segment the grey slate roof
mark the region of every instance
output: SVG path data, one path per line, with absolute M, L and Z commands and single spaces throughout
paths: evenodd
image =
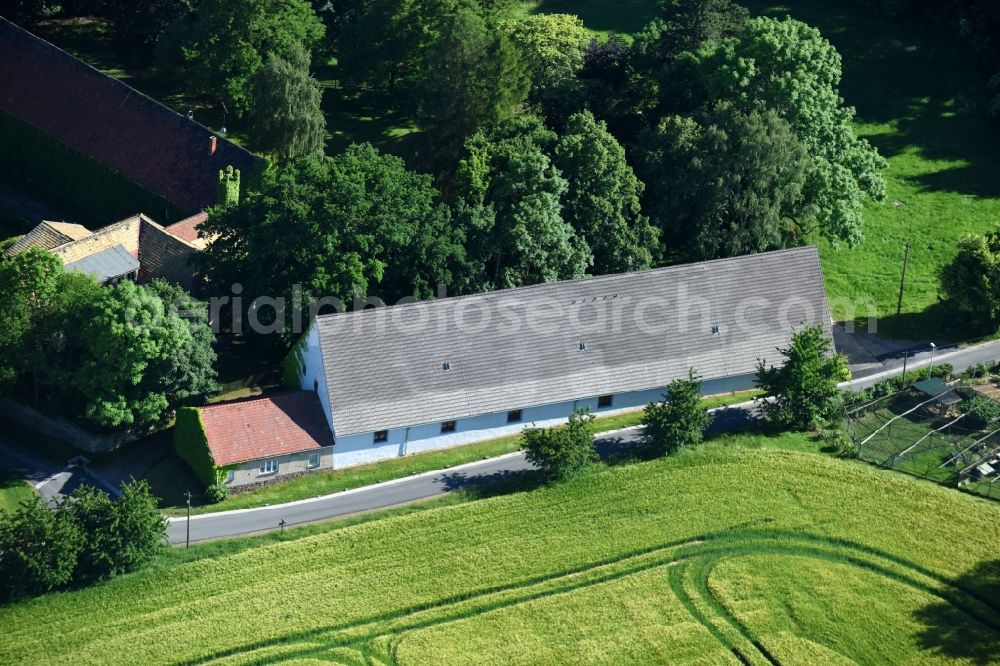
M 609 394 L 663 387 L 692 368 L 705 379 L 753 374 L 758 358 L 777 363 L 776 347 L 788 345 L 792 330 L 804 324 L 821 324 L 831 340 L 830 318 L 817 248 L 801 248 L 631 273 L 581 279 L 357 312 L 322 315 L 316 320 L 336 437 L 430 423 Z
M 119 244 L 66 265 L 66 271 L 78 271 L 88 273 L 95 276 L 102 282 L 137 271 L 140 267 L 140 262 L 126 250 L 123 245 Z

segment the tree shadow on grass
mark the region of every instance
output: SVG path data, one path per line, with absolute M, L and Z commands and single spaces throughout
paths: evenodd
M 977 601 L 967 605 L 957 598 L 953 602 L 940 600 L 915 612 L 916 619 L 926 627 L 918 636 L 922 648 L 933 652 L 945 658 L 969 660 L 978 664 L 996 663 L 1000 650 L 1000 585 L 1000 559 L 982 562 L 953 581 L 954 586 L 967 595 L 974 597 Z
M 928 191 L 946 191 L 984 197 L 1000 197 L 1000 180 L 995 177 L 995 156 L 1000 148 L 1000 123 L 985 117 L 987 73 L 979 69 L 970 45 L 958 36 L 958 26 L 944 25 L 922 18 L 890 18 L 878 10 L 832 0 L 787 0 L 783 2 L 744 0 L 754 14 L 781 18 L 790 15 L 819 29 L 843 57 L 843 77 L 840 89 L 846 103 L 856 108 L 858 122 L 891 126 L 887 129 L 876 129 L 870 140 L 885 158 L 915 149 L 925 159 L 954 161 L 960 164 L 909 178 L 915 185 Z

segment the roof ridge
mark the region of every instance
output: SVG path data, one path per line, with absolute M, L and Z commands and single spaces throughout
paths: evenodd
M 163 103 L 131 86 L 120 79 L 104 72 L 82 59 L 77 57 L 36 34 L 0 15 L 0 25 L 6 24 L 24 35 L 41 43 L 69 59 L 81 64 L 86 68 L 110 80 L 136 94 L 140 97 L 169 112 L 192 123 L 196 124 L 216 136 L 219 140 L 224 141 L 252 157 L 256 157 L 249 151 L 238 144 L 227 139 L 214 130 L 193 119 L 189 119 Z
M 393 304 L 378 308 L 321 314 L 316 317 L 317 322 L 334 318 L 382 311 L 388 308 L 398 308 L 418 306 L 430 306 L 437 303 L 447 302 L 453 304 L 458 301 L 492 297 L 503 294 L 548 288 L 558 285 L 568 285 L 582 283 L 596 283 L 607 280 L 645 274 L 654 275 L 689 267 L 733 263 L 746 260 L 783 254 L 813 254 L 818 256 L 818 247 L 814 245 L 799 246 L 743 255 L 677 264 L 646 269 L 580 277 L 482 292 L 419 300 L 412 302 Z
M 314 391 L 303 389 L 287 389 L 270 393 L 264 393 L 257 395 L 253 395 L 235 399 L 211 403 L 205 405 L 195 406 L 199 410 L 211 409 L 266 400 L 272 400 L 276 398 L 286 397 L 300 397 L 313 395 L 318 396 Z

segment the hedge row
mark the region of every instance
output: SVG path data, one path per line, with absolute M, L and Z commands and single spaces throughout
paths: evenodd
M 216 467 L 207 443 L 207 438 L 199 410 L 192 407 L 182 407 L 177 410 L 174 432 L 174 449 L 177 455 L 188 464 L 198 479 L 204 484 L 206 488 L 216 483 Z

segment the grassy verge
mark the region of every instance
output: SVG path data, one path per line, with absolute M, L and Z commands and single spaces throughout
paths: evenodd
M 0 470 L 0 513 L 5 512 L 12 512 L 16 510 L 21 502 L 32 497 L 35 493 L 34 489 L 24 480 L 10 475 Z
M 1000 609 L 985 586 L 1000 534 L 1000 509 L 991 503 L 869 466 L 791 450 L 812 446 L 807 435 L 783 435 L 765 439 L 720 440 L 656 461 L 605 468 L 566 483 L 477 501 L 435 506 L 349 526 L 335 524 L 229 544 L 198 545 L 189 553 L 170 553 L 155 566 L 88 589 L 52 595 L 0 609 L 6 640 L 0 646 L 0 662 L 196 662 L 399 663 L 574 662 L 627 663 L 989 663 L 1000 640 Z
M 430 471 L 448 468 L 517 451 L 521 445 L 521 435 L 513 435 L 468 445 L 413 455 L 345 469 L 314 472 L 285 481 L 276 482 L 258 490 L 237 494 L 217 504 L 193 506 L 192 513 L 196 514 L 265 506 L 325 495 Z M 183 493 L 190 489 L 199 489 L 200 485 L 182 461 L 172 454 L 151 469 L 147 476 L 154 494 L 160 498 L 166 515 L 184 515 Z M 598 418 L 594 422 L 598 432 L 606 432 L 641 424 L 642 409 Z M 704 401 L 706 408 L 714 408 L 746 401 L 758 395 L 757 390 L 706 397 Z

